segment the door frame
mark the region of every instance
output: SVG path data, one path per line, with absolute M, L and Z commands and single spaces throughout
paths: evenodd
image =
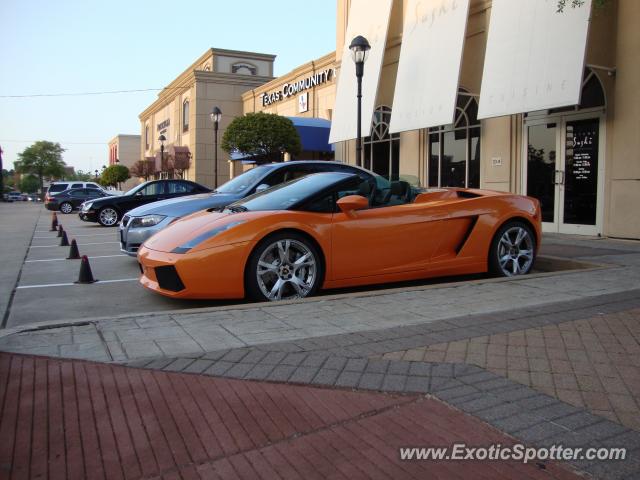
M 606 122 L 605 110 L 601 108 L 596 108 L 570 112 L 561 112 L 549 115 L 545 111 L 532 113 L 522 121 L 522 160 L 520 194 L 526 195 L 528 162 L 528 126 L 552 123 L 557 123 L 556 142 L 557 153 L 555 170 L 566 171 L 566 126 L 567 122 L 594 119 L 598 119 L 599 123 L 598 152 L 596 216 L 596 221 L 595 225 L 564 224 L 564 200 L 565 196 L 564 183 L 557 186 L 555 198 L 555 223 L 543 222 L 543 232 L 561 233 L 594 236 L 602 236 L 603 230 L 605 182 Z

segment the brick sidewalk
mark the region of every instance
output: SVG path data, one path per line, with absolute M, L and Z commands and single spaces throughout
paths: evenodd
M 442 343 L 383 354 L 383 358 L 393 360 L 462 363 L 473 364 L 555 397 L 574 406 L 585 408 L 592 412 L 640 432 L 640 309 L 624 311 L 573 321 L 499 334 L 481 336 L 447 343 Z
M 0 353 L 0 397 L 2 412 L 0 423 L 0 478 L 136 479 L 295 478 L 406 478 L 569 479 L 580 478 L 559 465 L 547 463 L 544 470 L 534 465 L 511 462 L 400 462 L 398 451 L 399 446 L 442 446 L 461 441 L 470 445 L 509 444 L 513 441 L 489 426 L 438 401 L 418 395 L 390 395 L 215 378 L 76 361 Z

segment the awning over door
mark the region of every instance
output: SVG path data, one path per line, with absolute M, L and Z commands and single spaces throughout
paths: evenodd
M 407 0 L 402 42 L 391 117 L 390 129 L 392 133 L 449 124 L 453 123 L 469 5 L 469 0 Z
M 557 2 L 546 0 L 493 0 L 484 67 L 478 118 L 486 118 L 579 104 L 589 20 L 591 9 L 591 0 L 572 6 L 567 5 L 562 12 L 558 12 Z
M 331 122 L 325 119 L 304 117 L 287 117 L 294 125 L 300 137 L 302 145 L 302 150 L 306 151 L 329 152 L 333 151 L 332 145 L 329 142 L 329 134 L 331 126 Z
M 355 65 L 351 57 L 349 46 L 353 38 L 359 35 L 365 36 L 371 46 L 368 58 L 364 66 L 364 74 L 362 82 L 362 112 L 361 123 L 363 135 L 369 135 L 372 117 L 375 106 L 378 85 L 385 49 L 392 0 L 352 0 L 349 12 L 348 23 L 337 86 L 336 99 L 329 140 L 332 143 L 353 139 L 357 137 L 357 82 L 355 72 Z

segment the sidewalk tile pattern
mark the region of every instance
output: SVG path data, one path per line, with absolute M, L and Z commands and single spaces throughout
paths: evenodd
M 579 479 L 562 465 L 550 463 L 541 466 L 511 462 L 400 461 L 398 451 L 400 446 L 446 446 L 462 439 L 469 445 L 512 444 L 511 439 L 481 422 L 435 400 L 415 395 L 389 395 L 215 378 L 69 360 L 0 354 L 0 394 L 2 414 L 0 424 L 0 478 L 101 479 L 164 479 L 379 478 Z
M 627 311 L 607 314 L 574 321 L 498 334 L 486 335 L 450 342 L 441 343 L 383 354 L 381 358 L 392 360 L 459 363 L 464 363 L 478 366 L 559 399 L 567 403 L 587 410 L 640 432 L 640 308 Z

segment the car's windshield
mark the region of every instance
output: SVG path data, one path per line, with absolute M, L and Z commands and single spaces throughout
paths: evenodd
M 327 188 L 341 180 L 352 177 L 352 175 L 341 173 L 320 173 L 303 177 L 275 186 L 268 190 L 254 194 L 244 199 L 230 205 L 226 208 L 229 212 L 246 211 L 286 210 L 312 196 L 318 192 Z
M 270 171 L 272 170 L 272 167 L 264 165 L 255 167 L 228 181 L 218 188 L 214 193 L 226 193 L 228 194 L 241 193 L 249 187 L 253 185 L 262 178 Z

